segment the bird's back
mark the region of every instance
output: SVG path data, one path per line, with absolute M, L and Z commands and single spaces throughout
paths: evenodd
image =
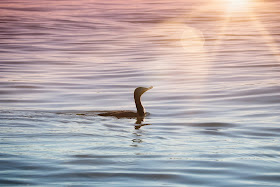
M 110 112 L 106 112 L 98 114 L 100 116 L 110 116 L 118 118 L 137 118 L 137 113 L 132 111 L 108 111 Z

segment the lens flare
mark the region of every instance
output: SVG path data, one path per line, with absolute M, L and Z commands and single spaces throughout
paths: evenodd
M 189 52 L 196 52 L 200 51 L 204 48 L 204 44 L 205 40 L 203 35 L 202 32 L 197 29 L 190 27 L 185 26 L 183 29 L 182 35 L 181 38 L 181 44 L 184 49 Z

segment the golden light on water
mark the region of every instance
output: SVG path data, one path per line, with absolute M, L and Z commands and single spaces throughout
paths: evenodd
M 177 47 L 175 53 L 180 53 L 184 55 L 187 61 L 196 57 L 196 61 L 198 62 L 204 63 L 204 70 L 206 66 L 210 68 L 211 62 L 218 57 L 221 50 L 228 41 L 236 41 L 243 42 L 238 38 L 245 38 L 245 36 L 252 34 L 260 36 L 255 42 L 261 45 L 266 45 L 265 51 L 266 50 L 272 54 L 274 54 L 275 59 L 280 63 L 280 49 L 277 42 L 264 21 L 259 18 L 258 14 L 263 8 L 268 9 L 275 9 L 273 7 L 264 1 L 256 0 L 212 0 L 203 5 L 198 7 L 175 19 L 167 20 L 160 24 L 159 28 L 165 28 L 160 30 L 155 29 L 152 33 L 156 33 L 160 36 L 164 36 L 163 42 L 169 46 L 173 45 L 175 42 Z M 201 26 L 198 22 L 193 20 L 198 20 L 205 15 L 214 13 L 218 13 L 214 24 L 209 24 L 210 28 L 209 30 L 205 29 L 207 27 Z M 239 46 L 249 50 L 255 47 L 251 45 L 241 45 Z M 250 43 L 251 37 L 246 37 Z
M 260 3 L 259 1 L 255 0 L 221 0 L 226 2 L 227 10 L 226 8 L 225 24 L 224 31 L 230 25 L 229 20 L 233 17 L 243 17 L 243 20 L 247 21 L 247 22 L 255 28 L 255 32 L 259 34 L 259 42 L 265 44 L 266 44 L 268 52 L 269 50 L 274 56 L 276 61 L 280 63 L 280 50 L 275 39 L 274 38 L 270 33 L 266 27 L 262 22 L 257 16 L 255 12 L 252 7 L 257 6 L 255 5 L 259 4 L 258 8 L 262 7 L 260 8 L 272 9 L 272 7 L 267 6 L 266 7 L 264 3 Z M 222 39 L 223 36 L 222 31 L 220 34 Z

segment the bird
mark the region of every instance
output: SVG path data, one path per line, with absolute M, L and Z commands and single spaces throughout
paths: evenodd
M 141 123 L 145 117 L 146 116 L 150 114 L 146 112 L 141 102 L 141 96 L 147 91 L 153 88 L 153 86 L 152 86 L 147 88 L 145 87 L 137 87 L 134 91 L 134 99 L 137 111 L 138 112 L 130 111 L 110 111 L 97 114 L 100 116 L 109 116 L 119 118 L 137 118 L 137 122 L 135 123 Z

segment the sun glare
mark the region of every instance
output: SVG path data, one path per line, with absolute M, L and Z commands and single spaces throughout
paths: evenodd
M 233 11 L 240 11 L 244 10 L 248 8 L 250 3 L 250 0 L 224 0 L 226 4 L 228 10 Z

